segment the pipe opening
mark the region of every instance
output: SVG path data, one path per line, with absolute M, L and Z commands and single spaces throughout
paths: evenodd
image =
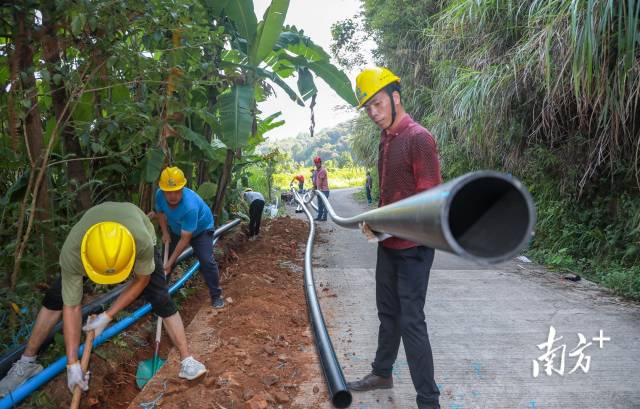
M 352 397 L 351 393 L 347 390 L 343 390 L 336 392 L 333 396 L 332 401 L 333 405 L 337 408 L 346 408 L 350 406 L 352 402 Z
M 455 193 L 451 201 L 449 216 L 449 224 L 452 235 L 459 245 L 471 255 L 483 258 L 498 258 L 512 256 L 528 238 L 532 204 L 528 199 L 514 184 L 507 180 L 492 176 L 487 176 L 472 180 Z

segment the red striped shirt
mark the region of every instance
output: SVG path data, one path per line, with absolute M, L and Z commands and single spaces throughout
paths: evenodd
M 379 170 L 380 197 L 379 206 L 383 206 L 400 200 L 431 188 L 442 183 L 440 168 L 435 138 L 430 133 L 407 114 L 393 128 L 393 132 L 382 131 L 379 149 L 378 172 Z M 417 243 L 395 237 L 391 237 L 382 242 L 383 246 L 395 249 L 405 249 L 417 246 Z
M 316 180 L 315 182 L 317 186 L 317 189 L 321 191 L 329 191 L 328 181 L 328 177 L 326 169 L 323 167 L 319 169 L 318 169 L 316 173 Z

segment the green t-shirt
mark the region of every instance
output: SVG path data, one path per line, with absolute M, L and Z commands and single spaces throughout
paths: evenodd
M 117 222 L 128 228 L 135 240 L 136 246 L 136 258 L 133 268 L 133 272 L 138 275 L 149 275 L 155 270 L 154 249 L 156 242 L 155 229 L 147 216 L 140 208 L 130 203 L 106 202 L 89 209 L 71 230 L 64 243 L 61 251 L 59 261 L 61 269 L 62 283 L 62 295 L 64 304 L 70 306 L 78 305 L 82 302 L 83 290 L 83 276 L 86 274 L 81 260 L 81 245 L 84 235 L 89 228 L 98 222 L 111 221 Z

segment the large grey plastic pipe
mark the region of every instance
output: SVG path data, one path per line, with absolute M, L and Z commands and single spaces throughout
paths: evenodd
M 333 221 L 342 227 L 357 228 L 363 221 L 375 232 L 388 234 L 424 245 L 456 254 L 464 258 L 483 264 L 496 263 L 507 260 L 515 256 L 527 245 L 532 235 L 536 217 L 534 201 L 526 188 L 513 176 L 493 171 L 479 171 L 466 174 L 448 182 L 394 203 L 350 217 L 342 217 L 336 214 L 332 206 L 323 194 L 316 192 L 326 206 Z

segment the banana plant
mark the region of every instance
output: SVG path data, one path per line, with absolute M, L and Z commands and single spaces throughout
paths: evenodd
M 226 170 L 218 186 L 215 208 L 216 214 L 220 214 L 233 160 L 247 144 L 251 135 L 255 134 L 257 130 L 256 116 L 258 112 L 256 98 L 270 82 L 282 89 L 292 100 L 303 106 L 309 98 L 313 107 L 317 91 L 312 72 L 321 78 L 348 103 L 355 106 L 357 101 L 350 82 L 346 74 L 330 63 L 330 56 L 320 47 L 312 42 L 302 31 L 284 24 L 290 0 L 273 0 L 265 12 L 262 20 L 258 22 L 253 6 L 253 0 L 219 0 L 212 4 L 214 14 L 218 16 L 226 16 L 225 29 L 229 37 L 230 48 L 222 54 L 222 65 L 228 77 L 234 79 L 233 85 L 219 96 L 218 109 L 220 120 L 221 138 L 229 149 L 225 163 Z M 283 79 L 298 74 L 297 82 L 298 92 L 294 91 Z

